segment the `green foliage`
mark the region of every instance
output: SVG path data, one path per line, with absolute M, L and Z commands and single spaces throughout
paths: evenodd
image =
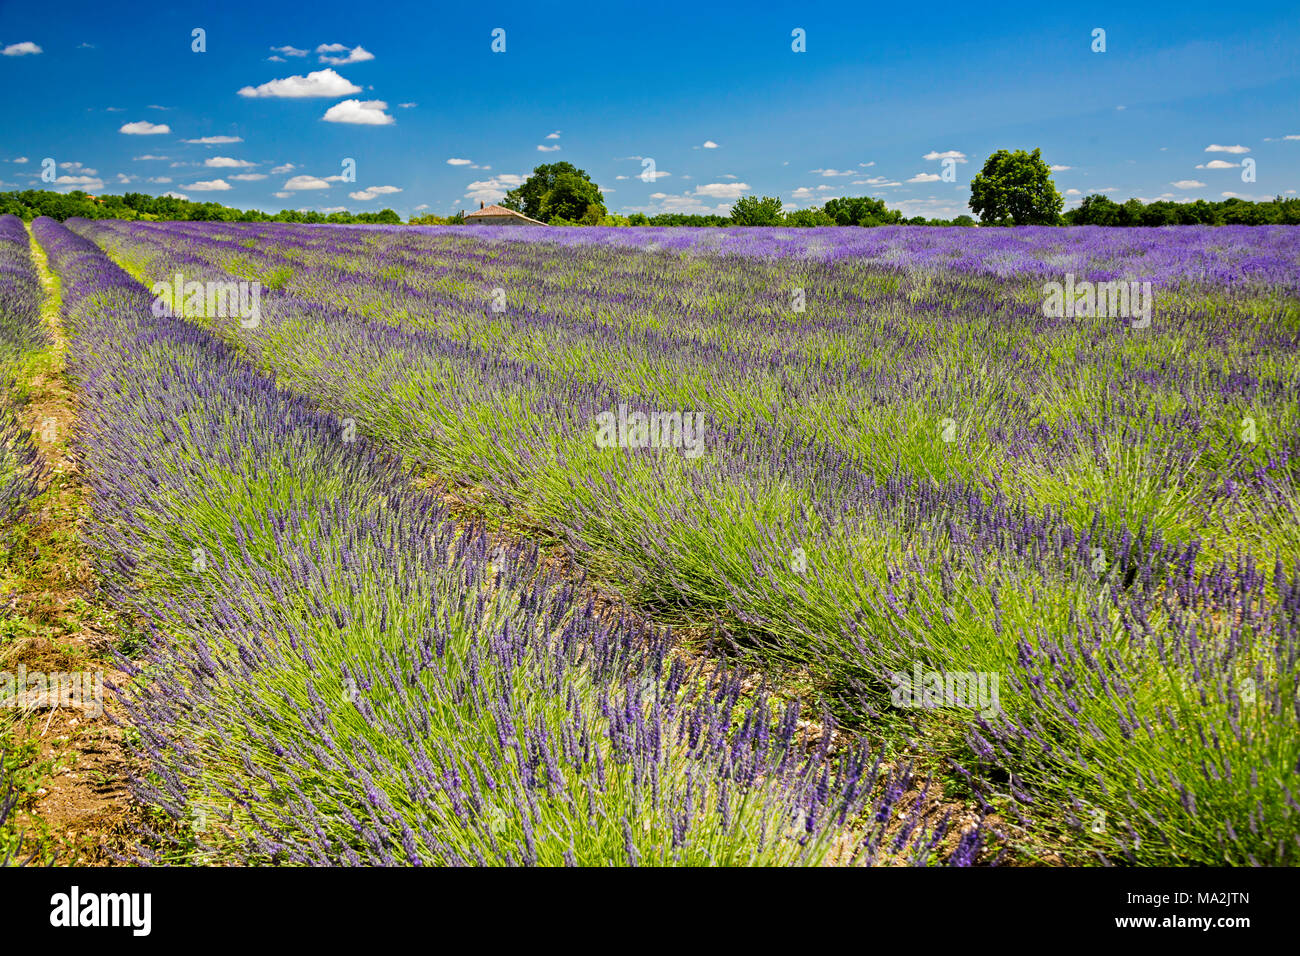
M 565 161 L 537 166 L 530 177 L 520 186 L 509 192 L 501 202 L 502 206 L 522 213 L 532 218 L 547 222 L 558 220 L 578 222 L 586 215 L 589 206 L 597 206 L 600 217 L 606 213 L 599 189 L 586 172 Z
M 44 190 L 0 193 L 0 214 L 14 214 L 27 221 L 43 215 L 61 221 L 71 218 L 170 221 L 258 222 L 275 221 L 314 223 L 344 223 L 397 224 L 402 221 L 393 209 L 385 209 L 375 213 L 358 213 L 338 212 L 329 214 L 283 210 L 273 215 L 256 210 L 241 210 L 214 202 L 197 203 L 170 196 L 153 196 L 142 193 L 94 196 L 79 190 L 61 193 Z
M 1036 148 L 1034 152 L 999 150 L 989 157 L 980 173 L 972 180 L 970 206 L 980 217 L 982 223 L 996 225 L 1053 225 L 1058 223 L 1064 201 L 1052 182 L 1049 165 L 1041 159 L 1041 150 Z
M 1300 225 L 1300 199 L 1277 197 L 1272 201 L 1254 202 L 1233 198 L 1220 202 L 1202 200 L 1186 203 L 1159 201 L 1145 205 L 1135 197 L 1120 205 L 1101 194 L 1093 194 L 1085 197 L 1077 208 L 1065 213 L 1062 218 L 1069 225 L 1123 226 L 1222 225 L 1240 224 L 1251 225 Z
M 883 200 L 869 197 L 844 197 L 830 200 L 823 206 L 824 212 L 839 226 L 873 226 L 897 224 L 902 221 L 902 213 L 888 209 Z
M 786 215 L 784 224 L 788 226 L 805 227 L 830 226 L 836 225 L 835 220 L 821 209 L 814 209 L 797 210 Z
M 779 197 L 759 197 L 747 196 L 736 201 L 731 210 L 732 224 L 743 226 L 777 226 L 782 224 L 783 215 L 782 211 L 783 203 Z

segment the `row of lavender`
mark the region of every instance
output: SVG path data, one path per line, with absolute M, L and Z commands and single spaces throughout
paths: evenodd
M 0 216 L 0 378 L 7 394 L 11 388 L 14 367 L 47 343 L 48 337 L 42 325 L 40 312 L 41 290 L 29 252 L 29 238 L 22 221 L 15 215 Z M 6 403 L 0 410 L 0 526 L 7 526 L 20 515 L 42 487 L 43 475 L 31 437 L 16 421 L 14 408 Z M 8 404 L 14 397 L 6 394 L 3 401 Z
M 932 736 L 963 709 L 899 689 L 947 675 L 1001 676 L 1000 706 L 969 720 L 950 754 L 977 793 L 1023 820 L 1026 846 L 1157 862 L 1282 862 L 1296 859 L 1296 556 L 1296 335 L 1270 289 L 1232 308 L 1179 306 L 1150 338 L 1134 338 L 1126 322 L 1047 323 L 1017 285 L 958 275 L 903 281 L 848 261 L 795 266 L 798 281 L 820 291 L 819 307 L 792 318 L 773 304 L 792 284 L 784 263 L 585 248 L 581 257 L 552 246 L 356 230 L 80 224 L 150 279 L 260 277 L 275 286 L 255 327 L 197 316 L 294 389 L 443 476 L 483 486 L 517 515 L 561 533 L 579 559 L 649 605 L 685 614 L 721 612 L 772 655 L 840 678 L 866 714 L 916 707 L 933 714 Z M 712 429 L 697 458 L 646 448 L 599 448 L 591 429 L 602 411 L 618 408 L 707 408 Z M 943 385 L 999 418 L 984 448 L 906 427 L 909 400 Z M 1028 463 L 1001 479 L 979 460 Z M 1219 427 L 1249 417 L 1259 435 Z M 1078 463 L 1070 481 L 1059 478 L 1061 458 Z M 854 416 L 874 409 L 874 432 Z
M 62 281 L 75 370 L 84 394 L 83 453 L 94 504 L 91 537 L 114 596 L 141 615 L 150 632 L 150 652 L 124 700 L 153 772 L 142 785 L 143 796 L 189 826 L 200 859 L 295 863 L 783 864 L 876 859 L 931 860 L 944 833 L 919 827 L 920 801 L 905 770 L 893 772 L 853 745 L 830 757 L 831 724 L 809 744 L 801 735 L 798 707 L 740 695 L 738 677 L 687 669 L 662 634 L 595 612 L 578 585 L 553 578 L 528 548 L 494 550 L 481 532 L 457 532 L 433 495 L 411 490 L 404 470 L 345 423 L 277 387 L 210 334 L 179 319 L 151 316 L 151 297 L 90 242 L 43 218 L 35 229 Z M 955 862 L 968 862 L 979 842 L 978 829 L 959 843 Z

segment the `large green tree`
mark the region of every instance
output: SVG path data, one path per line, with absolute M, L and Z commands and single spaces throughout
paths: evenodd
M 869 197 L 844 197 L 830 200 L 824 206 L 825 213 L 841 226 L 862 226 L 869 227 L 896 224 L 903 220 L 900 211 L 888 209 L 883 200 Z
M 747 196 L 739 199 L 733 204 L 731 211 L 731 220 L 735 225 L 748 226 L 777 226 L 782 224 L 783 218 L 782 212 L 783 202 L 779 197 L 759 197 Z
M 523 184 L 506 194 L 500 205 L 536 219 L 549 222 L 555 220 L 577 221 L 585 215 L 589 206 L 596 205 L 603 217 L 606 211 L 600 191 L 586 172 L 565 161 L 537 166 L 531 175 Z
M 991 155 L 971 183 L 970 208 L 979 215 L 982 223 L 997 225 L 1054 225 L 1058 223 L 1064 201 L 1052 181 L 1050 167 L 1041 157 L 1041 150 L 1036 148 L 1033 152 L 1000 150 Z

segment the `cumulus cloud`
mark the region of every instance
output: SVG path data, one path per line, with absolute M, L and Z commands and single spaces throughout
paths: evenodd
M 297 167 L 291 163 L 286 163 L 284 164 L 273 167 L 270 172 L 277 175 L 290 172 Z
M 33 42 L 29 41 L 24 41 L 5 46 L 0 53 L 5 56 L 14 56 L 37 55 L 43 53 L 42 48 Z
M 182 200 L 189 200 L 189 196 L 175 191 L 168 191 L 163 194 L 165 197 L 174 198 Z
M 244 142 L 241 136 L 218 135 L 183 140 L 183 142 L 189 144 L 213 145 L 224 144 L 230 144 Z
M 446 160 L 447 165 L 458 166 L 465 166 L 472 165 L 472 161 L 470 159 L 462 158 L 450 158 Z
M 268 178 L 267 174 L 257 173 L 243 173 L 232 175 L 228 178 L 239 181 L 259 181 Z
M 814 169 L 809 171 L 825 177 L 835 177 L 848 176 L 853 174 L 851 170 L 839 170 L 831 168 L 825 169 Z
M 1175 187 L 1181 189 L 1204 188 L 1206 184 L 1196 180 L 1178 180 L 1170 183 Z
M 419 104 L 415 102 L 405 102 L 397 104 L 399 108 L 407 109 L 416 107 Z
M 560 131 L 556 130 L 544 137 L 549 140 L 560 139 Z
M 316 48 L 320 62 L 335 65 L 344 65 L 374 60 L 374 55 L 367 51 L 359 45 L 350 49 L 342 44 L 322 44 Z M 331 54 L 342 53 L 346 51 L 346 56 L 336 56 Z
M 289 191 L 320 189 L 329 189 L 329 181 L 325 179 L 308 175 L 298 175 L 287 180 L 282 188 Z
M 250 168 L 257 164 L 248 161 L 236 159 L 230 157 L 216 156 L 207 158 L 203 164 L 208 167 L 231 168 Z
M 293 194 L 289 192 L 282 191 L 273 193 L 276 198 L 285 199 L 289 198 Z
M 305 49 L 299 49 L 289 45 L 269 48 L 273 51 L 291 57 L 305 57 L 309 51 Z
M 938 181 L 942 178 L 937 174 L 920 173 L 906 180 L 907 183 L 925 183 Z
M 956 150 L 951 150 L 940 152 L 933 150 L 923 156 L 924 160 L 931 161 L 947 159 L 952 159 L 960 163 L 964 163 L 969 162 L 965 154 Z
M 701 184 L 695 188 L 693 195 L 713 198 L 734 200 L 738 198 L 751 188 L 748 184 L 741 182 L 721 183 Z
M 171 132 L 170 127 L 166 124 L 155 124 L 145 121 L 138 121 L 125 124 L 120 128 L 119 132 L 124 134 L 133 135 L 154 135 L 167 134 Z
M 349 197 L 355 200 L 362 201 L 367 201 L 375 198 L 380 195 L 386 195 L 401 192 L 401 188 L 389 185 L 367 187 L 358 191 L 349 193 Z
M 1223 152 L 1233 154 L 1242 154 L 1250 152 L 1250 148 L 1240 145 L 1227 146 L 1215 144 L 1211 144 L 1205 148 L 1205 152 Z
M 902 182 L 889 180 L 888 177 L 878 176 L 862 180 L 851 181 L 850 185 L 867 185 L 881 188 L 902 186 Z
M 104 182 L 99 177 L 92 175 L 62 175 L 55 178 L 55 185 L 68 187 L 70 189 L 80 189 L 89 192 L 104 188 Z
M 494 203 L 504 197 L 509 190 L 522 184 L 526 177 L 514 174 L 499 174 L 486 180 L 471 182 L 467 188 L 466 198 L 487 203 Z
M 1239 167 L 1239 163 L 1216 159 L 1204 164 L 1197 164 L 1195 168 L 1200 169 L 1225 169 Z
M 223 179 L 217 179 L 209 181 L 200 181 L 189 184 L 183 187 L 196 191 L 204 192 L 209 191 L 226 191 L 233 188 L 230 184 Z
M 549 152 L 557 151 L 562 148 L 558 145 L 551 145 L 549 146 L 540 144 L 536 147 L 538 151 Z
M 719 144 L 711 140 L 707 140 L 702 144 L 702 148 L 707 149 L 714 149 L 719 148 Z
M 306 76 L 296 75 L 281 79 L 271 80 L 256 87 L 246 86 L 238 90 L 238 95 L 250 98 L 272 97 L 279 98 L 332 98 L 361 92 L 361 88 L 355 85 L 332 69 L 326 69 L 310 72 Z
M 376 100 L 361 101 L 354 99 L 348 99 L 340 102 L 329 108 L 322 118 L 324 121 L 357 125 L 390 125 L 395 123 L 395 119 L 386 113 L 387 105 L 386 101 Z
M 1050 171 L 1057 172 L 1070 170 L 1074 167 L 1067 165 L 1054 164 L 1050 166 Z

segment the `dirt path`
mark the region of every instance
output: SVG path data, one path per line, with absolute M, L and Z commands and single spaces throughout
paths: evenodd
M 41 316 L 52 337 L 52 345 L 23 364 L 15 383 L 23 403 L 18 418 L 31 432 L 39 454 L 50 473 L 49 486 L 17 530 L 17 541 L 9 556 L 10 593 L 8 614 L 24 623 L 22 636 L 0 648 L 4 670 L 50 673 L 103 674 L 102 706 L 54 706 L 49 696 L 28 691 L 12 738 L 33 788 L 17 809 L 16 822 L 25 835 L 21 855 L 62 864 L 111 864 L 124 844 L 130 800 L 121 729 L 111 721 L 112 694 L 107 685 L 126 679 L 112 664 L 110 649 L 117 619 L 112 609 L 96 605 L 96 578 L 82 543 L 81 528 L 88 514 L 86 494 L 70 444 L 76 425 L 76 397 L 66 371 L 67 336 L 61 324 L 59 288 L 39 244 L 31 237 L 31 251 L 45 295 Z

